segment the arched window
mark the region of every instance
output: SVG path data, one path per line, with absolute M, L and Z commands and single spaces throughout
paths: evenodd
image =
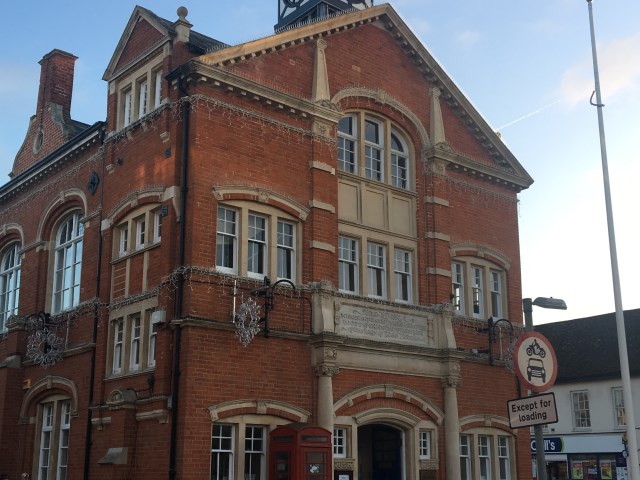
M 401 132 L 388 120 L 376 118 L 362 112 L 350 114 L 342 118 L 338 125 L 338 166 L 340 171 L 357 175 L 373 181 L 385 183 L 404 190 L 412 190 L 413 186 L 411 177 L 412 167 L 410 160 L 410 152 Z
M 56 313 L 73 308 L 79 303 L 82 259 L 82 245 L 84 226 L 80 212 L 76 212 L 66 218 L 58 227 L 55 238 L 55 252 L 53 294 L 52 313 Z
M 18 314 L 18 309 L 20 282 L 20 275 L 21 257 L 19 253 L 19 244 L 14 243 L 5 250 L 1 256 L 0 271 L 0 332 L 6 331 L 7 327 L 7 320 L 9 316 Z

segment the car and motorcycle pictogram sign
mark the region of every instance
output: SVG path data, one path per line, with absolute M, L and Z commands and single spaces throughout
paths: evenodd
M 555 352 L 548 339 L 538 332 L 527 332 L 520 337 L 514 348 L 514 364 L 516 373 L 519 378 L 527 388 L 535 392 L 544 392 L 553 386 L 557 375 L 557 362 Z

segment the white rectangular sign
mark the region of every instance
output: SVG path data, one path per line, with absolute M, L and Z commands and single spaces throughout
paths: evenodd
M 515 400 L 508 401 L 508 415 L 511 428 L 516 428 L 525 427 L 543 424 L 558 423 L 555 399 L 554 393 L 546 393 L 548 394 L 536 395 Z

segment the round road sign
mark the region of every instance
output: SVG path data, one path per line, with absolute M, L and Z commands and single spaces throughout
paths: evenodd
M 517 375 L 527 388 L 535 392 L 542 392 L 547 390 L 554 385 L 557 374 L 557 361 L 555 353 L 551 344 L 545 336 L 537 332 L 525 332 L 518 340 L 514 348 L 514 364 Z

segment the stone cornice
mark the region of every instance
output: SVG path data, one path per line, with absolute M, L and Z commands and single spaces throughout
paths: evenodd
M 268 86 L 216 66 L 206 64 L 198 60 L 192 60 L 176 73 L 167 77 L 174 86 L 179 79 L 189 81 L 206 82 L 215 87 L 236 95 L 247 98 L 295 116 L 319 118 L 331 123 L 337 124 L 342 115 L 336 106 L 327 101 L 316 102 L 278 90 L 276 86 Z

